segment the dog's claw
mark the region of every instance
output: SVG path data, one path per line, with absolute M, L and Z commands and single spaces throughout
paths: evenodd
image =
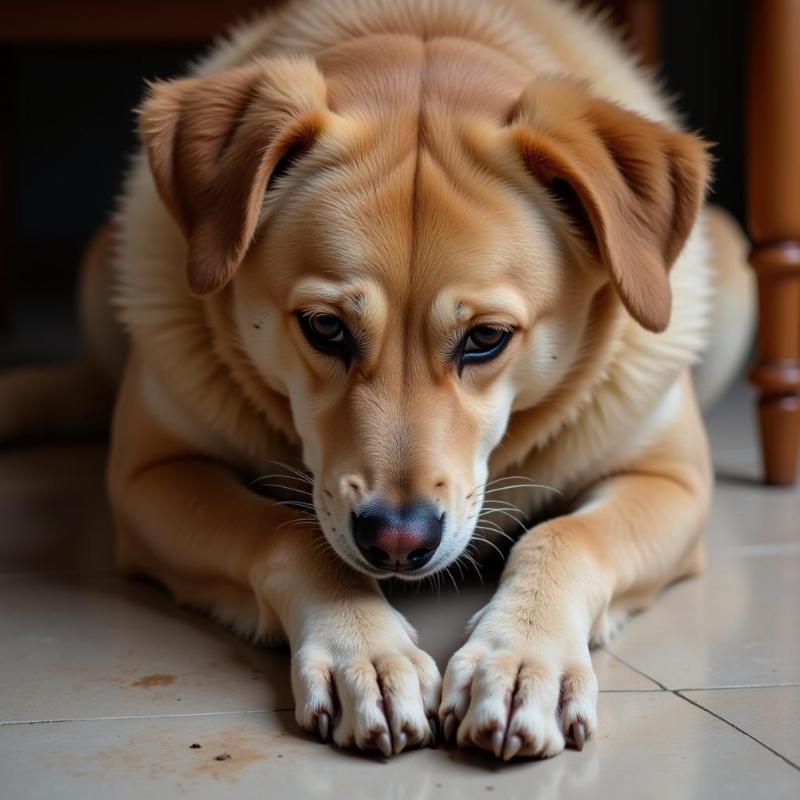
M 318 716 L 317 723 L 319 734 L 323 742 L 327 741 L 330 729 L 330 715 L 326 712 L 321 712 Z
M 454 713 L 450 713 L 446 715 L 443 725 L 443 734 L 445 742 L 450 743 L 454 740 L 458 727 L 458 722 Z
M 575 747 L 578 751 L 582 750 L 584 746 L 586 737 L 585 732 L 585 727 L 583 722 L 577 721 L 573 723 L 570 729 L 569 735 Z
M 504 730 L 496 729 L 492 735 L 492 749 L 494 754 L 497 758 L 501 757 L 503 752 L 504 734 Z
M 394 753 L 399 754 L 405 747 L 408 741 L 406 733 L 401 731 L 396 735 L 394 743 Z
M 522 739 L 517 735 L 511 734 L 506 741 L 502 756 L 503 760 L 508 761 L 512 759 L 520 750 L 522 746 Z
M 384 731 L 377 736 L 375 740 L 375 743 L 378 749 L 387 758 L 392 755 L 392 746 L 391 739 L 388 733 Z
M 438 737 L 438 723 L 436 717 L 432 716 L 428 718 L 431 734 L 431 747 L 435 747 L 437 743 Z

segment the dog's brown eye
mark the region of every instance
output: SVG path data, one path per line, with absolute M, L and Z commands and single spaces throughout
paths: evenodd
M 459 365 L 459 373 L 466 364 L 489 361 L 500 354 L 512 336 L 512 330 L 488 325 L 481 325 L 471 329 L 464 338 Z
M 352 336 L 343 321 L 335 315 L 304 312 L 298 312 L 297 317 L 301 330 L 311 346 L 321 353 L 338 357 L 348 366 L 355 352 L 355 346 Z
M 479 352 L 493 349 L 502 342 L 508 331 L 501 329 L 488 326 L 480 326 L 471 330 L 466 341 L 465 352 Z
M 344 335 L 344 325 L 338 317 L 328 314 L 310 316 L 308 324 L 310 328 L 316 336 L 329 342 L 343 341 Z

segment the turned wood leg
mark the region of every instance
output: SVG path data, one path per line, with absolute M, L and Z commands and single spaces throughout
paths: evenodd
M 800 432 L 800 83 L 800 0 L 752 0 L 750 5 L 747 128 L 748 223 L 753 244 L 750 261 L 758 276 L 759 306 L 758 361 L 749 379 L 759 389 L 758 412 L 766 482 L 773 484 L 792 484 L 796 478 Z

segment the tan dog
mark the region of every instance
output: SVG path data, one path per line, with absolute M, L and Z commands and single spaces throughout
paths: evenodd
M 688 370 L 703 347 L 709 315 L 710 255 L 699 219 L 709 165 L 702 141 L 679 130 L 664 100 L 600 22 L 552 0 L 390 0 L 291 2 L 286 9 L 243 28 L 184 80 L 154 85 L 140 113 L 144 149 L 127 181 L 117 222 L 116 303 L 132 343 L 114 419 L 109 479 L 121 569 L 159 578 L 180 598 L 259 640 L 289 639 L 297 722 L 343 745 L 393 752 L 432 741 L 437 716 L 446 735 L 504 757 L 555 755 L 571 740 L 578 748 L 596 729 L 597 687 L 588 642 L 602 641 L 669 582 L 701 569 L 702 533 L 712 483 L 708 452 Z M 442 688 L 436 666 L 378 588 L 380 577 L 421 578 L 468 556 L 480 528 L 515 530 L 515 520 L 543 514 L 556 497 L 537 484 L 557 488 L 563 513 L 529 529 L 512 548 L 496 597 L 472 620 L 469 637 L 447 667 Z M 291 464 L 303 504 L 265 498 L 248 488 L 254 479 L 277 472 L 274 461 Z

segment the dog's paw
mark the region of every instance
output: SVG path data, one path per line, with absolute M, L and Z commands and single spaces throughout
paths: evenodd
M 579 640 L 559 642 L 537 640 L 515 641 L 498 633 L 502 626 L 492 625 L 487 632 L 485 617 L 466 644 L 454 654 L 445 672 L 440 717 L 446 741 L 456 738 L 459 745 L 482 748 L 505 760 L 517 757 L 550 757 L 561 752 L 568 742 L 579 750 L 597 727 L 596 709 L 598 688 L 587 645 Z
M 417 647 L 405 621 L 400 619 L 373 641 L 371 636 L 363 640 L 354 630 L 347 643 L 308 639 L 293 656 L 292 682 L 296 705 L 296 718 L 299 725 L 326 740 L 331 737 L 338 746 L 378 751 L 387 757 L 409 747 L 434 744 L 437 738 L 436 717 L 440 694 L 441 680 L 437 666 L 431 657 Z

